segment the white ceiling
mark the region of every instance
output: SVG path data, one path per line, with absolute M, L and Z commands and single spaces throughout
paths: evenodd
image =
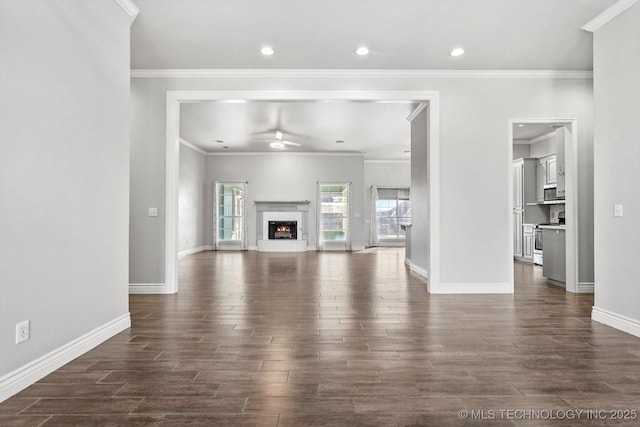
M 140 10 L 131 30 L 131 63 L 133 69 L 372 69 L 395 70 L 590 70 L 592 66 L 592 35 L 580 28 L 616 0 L 133 0 Z M 368 159 L 408 159 L 404 151 L 409 148 L 409 125 L 405 118 L 415 106 L 408 104 L 347 103 L 287 103 L 251 102 L 246 104 L 206 103 L 184 105 L 181 115 L 181 137 L 208 152 L 271 151 L 266 143 L 255 142 L 269 137 L 256 133 L 280 128 L 286 133 L 285 137 L 303 143 L 299 148 L 288 147 L 287 151 L 334 151 L 361 152 Z M 363 58 L 353 52 L 360 45 L 367 45 L 372 52 Z M 447 54 L 458 45 L 467 50 L 463 56 L 455 58 Z M 276 53 L 269 57 L 260 54 L 260 47 L 271 45 Z M 344 140 L 345 144 L 335 144 L 336 139 Z
M 132 68 L 215 69 L 225 68 L 276 69 L 366 69 L 590 70 L 592 66 L 591 34 L 581 30 L 582 26 L 612 4 L 615 0 L 133 0 L 141 10 L 131 29 Z M 372 52 L 366 58 L 354 55 L 355 47 L 366 44 Z M 258 51 L 265 43 L 276 49 L 272 57 L 262 56 Z M 456 58 L 447 55 L 456 46 L 465 47 L 466 55 Z
M 551 122 L 547 123 L 535 123 L 513 124 L 513 141 L 519 143 L 530 143 L 531 140 L 543 135 L 550 133 L 558 127 L 564 125 L 561 123 L 554 123 Z
M 405 119 L 418 105 L 413 103 L 350 102 L 345 101 L 285 102 L 252 101 L 241 104 L 233 104 L 218 102 L 183 103 L 181 109 L 180 137 L 206 152 L 268 152 L 279 151 L 270 148 L 269 143 L 274 137 L 275 130 L 280 129 L 284 134 L 284 139 L 300 143 L 301 147 L 287 146 L 285 152 L 340 152 L 363 153 L 367 159 L 401 160 L 410 158 L 410 154 L 403 152 L 410 149 L 410 123 Z M 345 141 L 338 145 L 337 140 Z

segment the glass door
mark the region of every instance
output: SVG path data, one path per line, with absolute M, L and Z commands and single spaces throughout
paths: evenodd
M 318 245 L 319 249 L 332 249 L 330 248 L 349 250 L 351 245 L 350 238 L 350 226 L 349 222 L 350 214 L 350 183 L 319 183 L 318 194 L 319 194 L 318 209 L 319 213 L 318 218 Z
M 216 206 L 217 220 L 215 225 L 216 233 L 216 249 L 245 249 L 245 200 L 246 184 L 239 182 L 216 182 Z

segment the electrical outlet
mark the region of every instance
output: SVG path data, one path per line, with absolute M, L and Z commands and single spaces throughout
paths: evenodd
M 150 207 L 149 209 L 148 207 L 148 216 L 151 217 L 157 217 L 158 215 L 158 209 L 154 207 Z
M 16 324 L 16 344 L 19 344 L 23 342 L 28 340 L 30 337 L 30 324 L 29 320 L 27 320 Z

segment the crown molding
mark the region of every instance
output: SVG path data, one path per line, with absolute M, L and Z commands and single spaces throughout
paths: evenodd
M 406 120 L 410 122 L 411 122 L 427 107 L 427 103 L 421 103 L 407 116 Z
M 181 144 L 203 155 L 208 155 L 209 153 L 203 150 L 186 140 L 182 138 L 179 139 L 181 140 L 179 140 Z
M 420 79 L 476 78 L 527 79 L 593 79 L 593 72 L 589 70 L 391 70 L 319 69 L 131 69 L 131 78 L 297 78 L 367 78 L 378 79 L 382 78 L 399 79 L 413 78 Z
M 539 136 L 530 140 L 529 143 L 530 144 L 534 144 L 541 141 L 548 139 L 554 136 L 555 134 L 555 128 L 554 130 L 547 133 Z
M 352 157 L 363 157 L 363 153 L 348 153 L 326 152 L 226 152 L 222 153 L 212 152 L 207 152 L 206 155 L 209 156 L 329 156 Z
M 590 32 L 594 32 L 625 11 L 640 0 L 619 0 L 613 4 L 606 9 L 582 27 L 582 31 L 583 30 Z
M 130 25 L 133 23 L 140 11 L 138 7 L 134 4 L 132 0 L 115 0 L 115 1 L 127 14 L 130 18 Z

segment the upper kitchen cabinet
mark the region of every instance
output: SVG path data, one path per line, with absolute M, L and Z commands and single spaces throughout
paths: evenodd
M 544 202 L 544 188 L 551 185 L 557 185 L 557 159 L 555 154 L 551 155 L 545 156 L 538 159 L 536 167 L 536 200 L 540 203 Z
M 556 130 L 556 179 L 557 193 L 558 197 L 565 197 L 565 149 L 567 141 L 570 137 L 569 131 L 565 125 Z
M 536 159 L 517 159 L 513 161 L 513 174 L 514 172 L 513 183 L 514 186 L 513 191 L 513 209 L 518 210 L 525 209 L 527 203 L 535 203 L 537 198 L 536 191 Z
M 550 185 L 557 184 L 557 159 L 556 155 L 546 158 L 546 185 Z

